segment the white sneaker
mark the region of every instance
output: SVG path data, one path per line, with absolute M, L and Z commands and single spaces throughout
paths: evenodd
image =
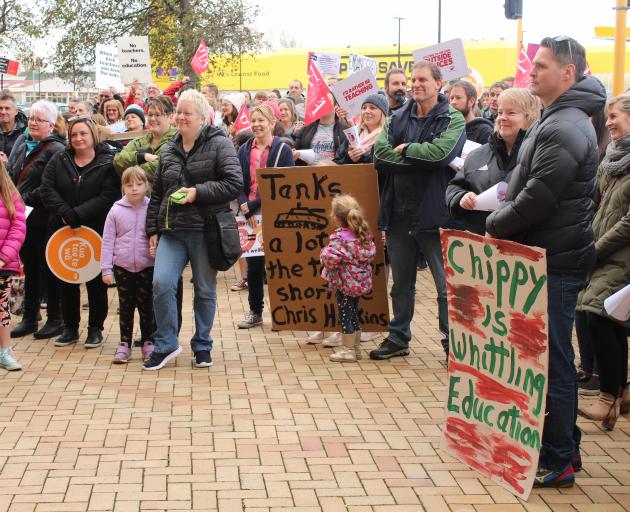
M 371 341 L 378 337 L 380 333 L 376 332 L 361 332 L 360 342 L 366 342 Z
M 21 370 L 23 368 L 20 364 L 15 358 L 12 353 L 12 348 L 1 350 L 0 355 L 0 367 L 1 367 L 9 371 Z
M 331 333 L 323 342 L 322 345 L 328 347 L 337 347 L 342 345 L 342 336 L 340 332 L 333 332 L 335 333 Z
M 316 331 L 309 336 L 306 341 L 310 344 L 317 344 L 321 343 L 324 338 L 324 333 L 320 331 Z

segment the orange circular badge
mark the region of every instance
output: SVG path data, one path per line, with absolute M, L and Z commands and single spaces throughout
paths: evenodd
M 54 275 L 63 281 L 73 284 L 84 283 L 93 279 L 100 274 L 101 237 L 91 228 L 82 226 L 76 230 L 66 226 L 55 232 L 48 241 L 46 248 L 46 258 L 48 266 Z

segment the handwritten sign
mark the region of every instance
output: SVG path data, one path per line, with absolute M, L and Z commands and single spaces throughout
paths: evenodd
M 350 53 L 348 59 L 348 73 L 355 73 L 365 68 L 369 68 L 374 76 L 378 75 L 378 65 L 376 60 L 362 55 Z
M 252 228 L 248 223 L 246 217 L 238 215 L 236 219 L 240 240 L 241 248 L 243 253 L 243 257 L 260 256 L 264 255 L 263 245 L 262 220 L 262 215 L 256 215 L 252 216 L 256 219 L 256 227 Z
M 545 251 L 508 241 L 484 237 L 464 231 L 441 230 L 441 239 L 447 285 L 450 339 L 448 394 L 445 426 L 440 446 L 468 465 L 523 499 L 529 496 L 536 472 L 541 445 L 547 388 L 548 352 L 547 283 Z
M 120 79 L 120 64 L 118 58 L 117 48 L 112 45 L 107 45 L 97 44 L 95 55 L 95 85 L 99 88 L 105 88 L 114 87 L 121 91 L 125 88 Z
M 263 233 L 265 242 L 266 268 L 273 326 L 277 330 L 314 330 L 339 331 L 339 319 L 333 294 L 321 276 L 320 249 L 328 243 L 328 237 L 335 230 L 329 215 L 331 200 L 335 194 L 346 193 L 353 195 L 364 209 L 377 246 L 377 253 L 373 266 L 373 291 L 360 300 L 360 312 L 363 331 L 386 331 L 389 320 L 383 249 L 380 234 L 377 229 L 378 191 L 376 172 L 372 165 L 328 166 L 262 169 L 257 174 L 262 202 Z
M 118 57 L 120 65 L 120 78 L 123 83 L 130 83 L 137 80 L 143 83 L 150 83 L 152 79 L 149 46 L 149 41 L 147 36 L 136 36 L 132 37 L 121 37 L 117 39 L 118 53 Z
M 463 43 L 461 39 L 454 39 L 439 44 L 419 49 L 413 51 L 414 62 L 425 60 L 437 64 L 441 71 L 443 80 L 447 81 L 459 78 L 468 75 L 468 67 L 465 53 Z
M 100 260 L 102 240 L 99 234 L 91 228 L 83 226 L 77 229 L 66 226 L 56 231 L 48 241 L 45 254 L 47 263 L 52 273 L 61 280 L 72 284 L 84 283 L 93 279 L 101 273 Z
M 377 92 L 378 88 L 374 75 L 370 68 L 365 68 L 332 85 L 330 89 L 341 108 L 347 111 L 351 117 L 361 113 L 361 104 L 366 97 Z

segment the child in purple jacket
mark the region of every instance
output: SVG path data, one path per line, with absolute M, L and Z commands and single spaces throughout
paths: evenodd
M 359 312 L 359 300 L 361 296 L 370 292 L 372 288 L 372 262 L 376 253 L 375 245 L 363 213 L 357 201 L 350 195 L 338 195 L 333 198 L 331 216 L 338 228 L 330 237 L 328 245 L 320 251 L 320 260 L 323 266 L 322 276 L 336 292 L 336 301 L 342 328 L 342 349 L 330 355 L 330 360 L 337 362 L 355 362 L 362 358 L 360 350 L 361 324 Z
M 137 165 L 124 170 L 121 178 L 124 197 L 113 205 L 107 217 L 104 228 L 101 255 L 101 266 L 103 283 L 112 285 L 112 273 L 115 277 L 119 298 L 119 320 L 121 340 L 112 362 L 119 364 L 127 363 L 131 356 L 132 339 L 134 322 L 134 312 L 137 307 L 139 313 L 142 342 L 142 356 L 145 361 L 149 358 L 153 350 L 152 336 L 154 331 L 153 294 L 152 287 L 154 263 L 154 255 L 150 253 L 149 244 L 145 231 L 146 214 L 149 202 L 147 195 L 149 188 L 149 182 L 143 169 Z
M 21 267 L 19 253 L 24 241 L 26 234 L 25 207 L 21 198 L 10 178 L 2 161 L 0 159 L 0 367 L 10 371 L 22 369 L 21 364 L 14 358 L 10 344 L 10 322 L 11 318 L 9 303 L 11 276 L 20 273 Z

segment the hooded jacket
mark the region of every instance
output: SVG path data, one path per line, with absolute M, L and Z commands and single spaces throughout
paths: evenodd
M 54 156 L 45 169 L 40 190 L 40 194 L 43 205 L 51 211 L 53 227 L 61 227 L 66 224 L 74 228 L 82 225 L 92 228 L 101 235 L 107 214 L 115 201 L 121 197 L 120 181 L 114 170 L 112 162 L 113 155 L 105 143 L 100 143 L 95 146 L 95 158 L 81 169 L 74 163 L 74 150 L 70 147 Z
M 487 143 L 494 130 L 494 124 L 489 120 L 482 117 L 477 117 L 466 124 L 466 133 L 467 139 L 483 145 Z
M 177 132 L 176 127 L 170 127 L 159 140 L 154 148 L 149 147 L 153 139 L 153 134 L 149 132 L 128 142 L 122 151 L 116 154 L 113 161 L 116 172 L 120 175 L 129 167 L 136 165 L 140 165 L 147 175 L 150 182 L 153 182 L 159 160 L 148 161 L 144 159 L 144 155 L 148 152 L 159 156 L 165 144 L 174 137 Z
M 221 129 L 210 126 L 204 126 L 190 151 L 186 154 L 183 148 L 182 136 L 178 134 L 163 147 L 154 182 L 147 215 L 146 230 L 148 237 L 169 230 L 204 231 L 205 219 L 198 206 L 211 206 L 215 210 L 229 210 L 229 202 L 237 198 L 243 186 L 242 172 L 234 147 Z M 181 187 L 196 187 L 196 202 L 191 204 L 178 204 L 170 201 L 170 195 Z M 194 182 L 189 183 L 184 172 L 186 167 Z
M 28 121 L 28 117 L 21 111 L 19 109 L 15 117 L 15 125 L 13 129 L 7 132 L 0 131 L 0 152 L 4 152 L 7 157 L 9 157 L 18 138 L 23 134 L 27 127 Z
M 598 159 L 598 150 L 595 132 L 589 118 L 604 107 L 606 96 L 604 87 L 596 78 L 590 76 L 582 78 L 544 110 L 540 118 L 529 129 L 520 149 L 516 166 L 512 173 L 506 194 L 505 201 L 499 209 L 488 216 L 485 227 L 492 236 L 546 249 L 548 271 L 552 273 L 569 273 L 580 274 L 590 271 L 595 261 L 595 247 L 591 224 L 594 210 L 593 196 Z
M 25 208 L 18 194 L 13 193 L 12 200 L 15 206 L 15 216 L 11 218 L 4 202 L 0 198 L 0 259 L 4 264 L 1 270 L 8 271 L 12 271 L 17 273 L 21 271 L 21 264 L 19 254 L 26 235 Z
M 374 161 L 379 174 L 380 194 L 379 229 L 386 230 L 392 226 L 392 220 L 396 222 L 404 219 L 408 228 L 415 231 L 437 230 L 441 226 L 445 225 L 449 218 L 444 197 L 448 183 L 454 174 L 449 164 L 456 156 L 460 155 L 466 139 L 465 130 L 465 121 L 461 113 L 449 105 L 448 100 L 443 94 L 439 94 L 437 104 L 424 118 L 420 118 L 420 130 L 412 140 L 408 139 L 407 133 L 411 117 L 416 117 L 416 101 L 407 101 L 403 107 L 396 111 L 385 125 L 374 146 Z M 397 153 L 393 150 L 402 143 L 408 143 L 402 153 Z

